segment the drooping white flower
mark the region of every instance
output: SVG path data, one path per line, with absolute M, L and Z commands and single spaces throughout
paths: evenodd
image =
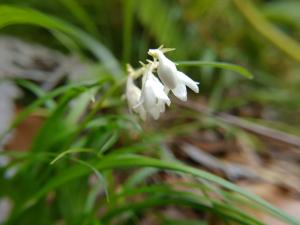
M 176 97 L 183 101 L 187 101 L 187 95 L 186 86 L 187 86 L 195 92 L 198 93 L 199 91 L 198 85 L 199 83 L 194 81 L 186 75 L 183 73 L 177 70 L 175 63 L 170 60 L 166 57 L 161 49 L 149 49 L 148 54 L 159 61 L 157 69 L 158 76 L 166 87 L 166 88 L 171 90 Z
M 127 79 L 126 92 L 126 96 L 129 108 L 131 110 L 135 112 L 144 120 L 146 120 L 146 112 L 142 104 L 139 105 L 139 103 L 141 96 L 141 90 L 135 85 L 132 77 L 130 76 L 129 75 Z
M 164 112 L 165 110 L 165 104 L 170 105 L 171 102 L 164 90 L 164 86 L 163 85 L 154 75 L 151 68 L 148 68 L 145 72 L 143 76 L 143 80 L 142 91 L 141 95 L 140 102 L 137 106 L 141 104 L 143 105 L 147 113 L 148 113 L 156 120 L 159 118 L 160 114 Z

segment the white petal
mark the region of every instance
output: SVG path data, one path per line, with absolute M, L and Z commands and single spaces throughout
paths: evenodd
M 148 83 L 150 82 L 146 82 L 145 86 L 145 90 L 144 90 L 142 95 L 143 97 L 143 104 L 147 112 L 150 112 L 153 107 L 155 107 L 157 100 L 157 99 L 153 90 L 151 84 Z
M 159 119 L 160 113 L 159 108 L 152 108 L 152 110 L 150 112 L 151 116 L 156 120 Z
M 143 107 L 145 111 L 146 114 L 149 114 L 156 120 L 161 116 L 159 115 L 165 111 L 165 104 L 171 105 L 170 104 L 171 102 L 166 92 L 165 91 L 165 87 L 160 81 L 157 77 L 155 77 L 151 70 L 149 70 L 144 73 L 141 97 L 139 101 Z
M 142 104 L 143 105 L 144 100 L 141 98 L 140 98 L 137 104 L 134 105 L 130 108 L 135 109 L 139 108 Z
M 126 88 L 126 96 L 128 103 L 130 112 L 132 112 L 132 111 L 138 114 L 141 118 L 141 119 L 145 121 L 146 119 L 146 112 L 143 106 L 143 100 L 141 96 L 141 90 L 135 85 L 133 80 L 132 77 L 128 77 Z
M 126 97 L 128 102 L 129 108 L 133 108 L 134 106 L 138 104 L 141 94 L 141 90 L 136 86 L 135 85 L 132 78 L 130 77 L 129 76 L 127 80 L 126 91 Z
M 164 86 L 164 91 L 166 94 L 167 96 L 170 90 L 169 88 L 165 87 Z
M 151 77 L 153 80 L 155 84 L 155 86 L 156 84 L 159 89 L 164 89 L 164 85 L 159 81 L 159 79 L 152 74 L 152 77 Z
M 156 103 L 152 105 L 150 105 L 152 106 L 147 108 L 147 111 L 156 121 L 159 117 L 161 112 L 160 107 L 159 108 L 157 103 Z
M 126 96 L 128 103 L 130 112 L 132 112 L 132 111 L 138 114 L 141 118 L 141 119 L 145 121 L 146 119 L 146 112 L 143 106 L 143 100 L 141 94 L 142 93 L 140 89 L 135 85 L 133 80 L 132 77 L 128 77 L 127 81 L 126 90 Z
M 158 108 L 160 113 L 164 113 L 165 111 L 165 103 L 161 101 L 157 103 L 157 108 Z
M 141 104 L 141 106 L 137 108 L 136 113 L 138 113 L 142 120 L 145 121 L 147 116 L 146 112 L 143 106 Z
M 179 83 L 176 88 L 172 89 L 173 94 L 179 99 L 182 101 L 187 101 L 187 92 L 186 87 L 184 83 Z
M 165 91 L 164 87 L 158 79 L 153 75 L 153 88 L 155 96 L 159 99 L 160 99 L 167 103 L 166 104 L 170 105 L 171 102 Z
M 158 71 L 158 75 L 162 82 L 170 89 L 172 89 L 176 87 L 178 82 L 176 74 L 177 71 L 176 66 L 175 64 L 163 55 L 163 53 L 159 55 L 159 63 L 157 73 Z
M 199 93 L 199 88 L 198 86 L 199 82 L 196 82 L 194 81 L 189 77 L 182 72 L 178 71 L 177 74 L 178 78 L 183 82 L 185 82 L 183 83 L 195 92 L 195 93 Z

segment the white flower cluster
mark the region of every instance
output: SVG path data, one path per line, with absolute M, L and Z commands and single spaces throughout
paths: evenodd
M 133 70 L 129 65 L 128 70 L 129 75 L 127 81 L 126 92 L 126 96 L 130 110 L 131 110 L 138 114 L 144 120 L 146 120 L 147 114 L 151 115 L 156 121 L 159 117 L 165 110 L 165 105 L 170 105 L 171 101 L 168 96 L 170 91 L 179 99 L 182 101 L 187 101 L 187 94 L 186 85 L 195 92 L 199 92 L 198 84 L 200 83 L 194 81 L 182 72 L 177 70 L 175 63 L 168 59 L 163 53 L 173 50 L 174 49 L 158 48 L 159 49 L 149 49 L 148 54 L 153 57 L 153 61 L 149 60 L 147 65 L 142 64 L 144 66 L 138 70 Z M 134 80 L 141 76 L 142 74 L 142 88 L 140 89 L 135 85 Z M 159 78 L 159 80 L 154 74 L 156 71 Z

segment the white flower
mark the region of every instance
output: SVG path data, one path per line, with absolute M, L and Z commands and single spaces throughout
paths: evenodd
M 171 102 L 164 90 L 164 87 L 160 81 L 156 78 L 152 72 L 152 68 L 148 68 L 145 72 L 143 76 L 143 81 L 141 97 L 140 102 L 137 106 L 141 104 L 143 105 L 147 113 L 148 113 L 156 120 L 159 118 L 160 114 L 164 112 L 165 110 L 165 104 L 170 105 Z
M 168 59 L 164 54 L 162 50 L 158 49 L 149 49 L 148 54 L 159 61 L 157 70 L 158 74 L 159 77 L 168 90 L 169 89 L 170 89 L 176 97 L 183 101 L 187 101 L 187 95 L 186 86 L 187 86 L 195 92 L 198 93 L 199 91 L 198 85 L 199 83 L 194 81 L 186 75 L 183 73 L 177 70 L 175 63 Z
M 148 64 L 141 63 L 142 67 L 135 71 L 130 65 L 127 65 L 127 70 L 129 74 L 129 77 L 127 81 L 126 96 L 128 101 L 129 109 L 139 114 L 142 119 L 145 121 L 148 114 L 156 120 L 159 118 L 161 113 L 165 112 L 166 104 L 169 106 L 171 102 L 168 96 L 170 89 L 176 97 L 183 101 L 187 101 L 187 91 L 186 86 L 193 90 L 194 92 L 199 93 L 198 83 L 194 81 L 182 72 L 177 70 L 175 63 L 168 59 L 163 53 L 174 49 L 167 49 L 161 47 L 157 49 L 149 49 L 148 54 L 152 56 L 155 59 L 153 61 L 147 60 Z M 134 83 L 134 79 L 138 79 L 142 75 L 142 87 L 140 90 Z M 157 71 L 158 77 L 156 77 L 153 73 Z
M 146 112 L 142 104 L 138 105 L 141 97 L 141 90 L 135 85 L 132 77 L 130 76 L 128 76 L 126 88 L 126 96 L 128 103 L 129 109 L 134 111 L 134 112 L 138 113 L 140 117 L 144 120 L 146 120 Z

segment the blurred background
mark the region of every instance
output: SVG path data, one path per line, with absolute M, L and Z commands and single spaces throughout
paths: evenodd
M 0 224 L 7 220 L 13 211 L 18 216 L 19 205 L 24 203 L 23 195 L 34 193 L 47 183 L 48 179 L 54 175 L 59 174 L 58 170 L 44 173 L 46 165 L 34 164 L 32 155 L 30 163 L 21 157 L 44 145 L 50 144 L 43 152 L 61 152 L 48 141 L 65 128 L 58 125 L 51 128 L 53 133 L 43 133 L 43 129 L 52 109 L 50 101 L 27 114 L 17 126 L 7 132 L 14 120 L 28 105 L 59 88 L 80 81 L 95 79 L 108 75 L 121 79 L 126 72 L 125 66 L 128 62 L 134 67 L 139 67 L 139 61 L 146 61 L 148 48 L 156 48 L 162 44 L 167 47 L 177 49 L 167 54 L 174 61 L 190 61 L 224 62 L 242 66 L 255 76 L 251 80 L 239 75 L 239 71 L 208 66 L 177 66 L 200 84 L 200 95 L 190 93 L 188 102 L 175 104 L 157 121 L 138 122 L 137 118 L 128 112 L 126 102 L 122 97 L 123 87 L 98 112 L 99 116 L 118 115 L 128 115 L 143 131 L 127 132 L 133 128 L 110 117 L 101 128 L 82 134 L 86 137 L 74 145 L 99 148 L 106 152 L 141 141 L 147 141 L 147 149 L 157 145 L 164 153 L 158 157 L 169 160 L 175 159 L 190 165 L 213 173 L 257 194 L 277 207 L 299 219 L 300 205 L 300 63 L 300 0 L 179 0 L 175 1 L 147 0 L 140 1 L 136 0 L 0 0 L 0 134 L 5 133 L 0 143 L 1 152 L 0 159 Z M 103 224 L 94 222 L 79 222 L 80 208 L 74 206 L 88 197 L 76 195 L 87 190 L 94 177 L 89 177 L 85 185 L 78 181 L 65 192 L 74 193 L 76 198 L 49 191 L 45 200 L 38 203 L 21 216 L 23 224 Z M 193 210 L 179 210 L 175 205 L 153 210 L 180 221 L 184 218 L 200 218 Z M 146 212 L 134 220 L 114 222 L 120 224 L 178 224 Z M 187 179 L 172 174 L 150 172 L 144 182 L 162 182 L 172 185 Z M 69 117 L 62 115 L 56 124 L 74 117 L 74 130 L 88 106 L 86 102 L 82 105 L 73 104 L 74 113 Z M 181 222 L 183 224 L 227 224 L 201 213 L 202 223 Z M 268 224 L 283 224 L 262 213 L 251 212 L 260 220 Z M 128 173 L 115 174 L 115 190 L 119 190 Z M 56 209 L 41 209 L 45 201 Z M 91 89 L 87 96 L 99 96 L 95 94 L 99 90 Z M 27 178 L 27 172 L 32 170 L 39 172 Z M 36 183 L 36 177 L 43 176 L 41 180 Z M 65 209 L 74 205 L 73 211 Z M 60 135 L 60 141 L 67 136 Z M 112 175 L 104 174 L 111 179 Z

